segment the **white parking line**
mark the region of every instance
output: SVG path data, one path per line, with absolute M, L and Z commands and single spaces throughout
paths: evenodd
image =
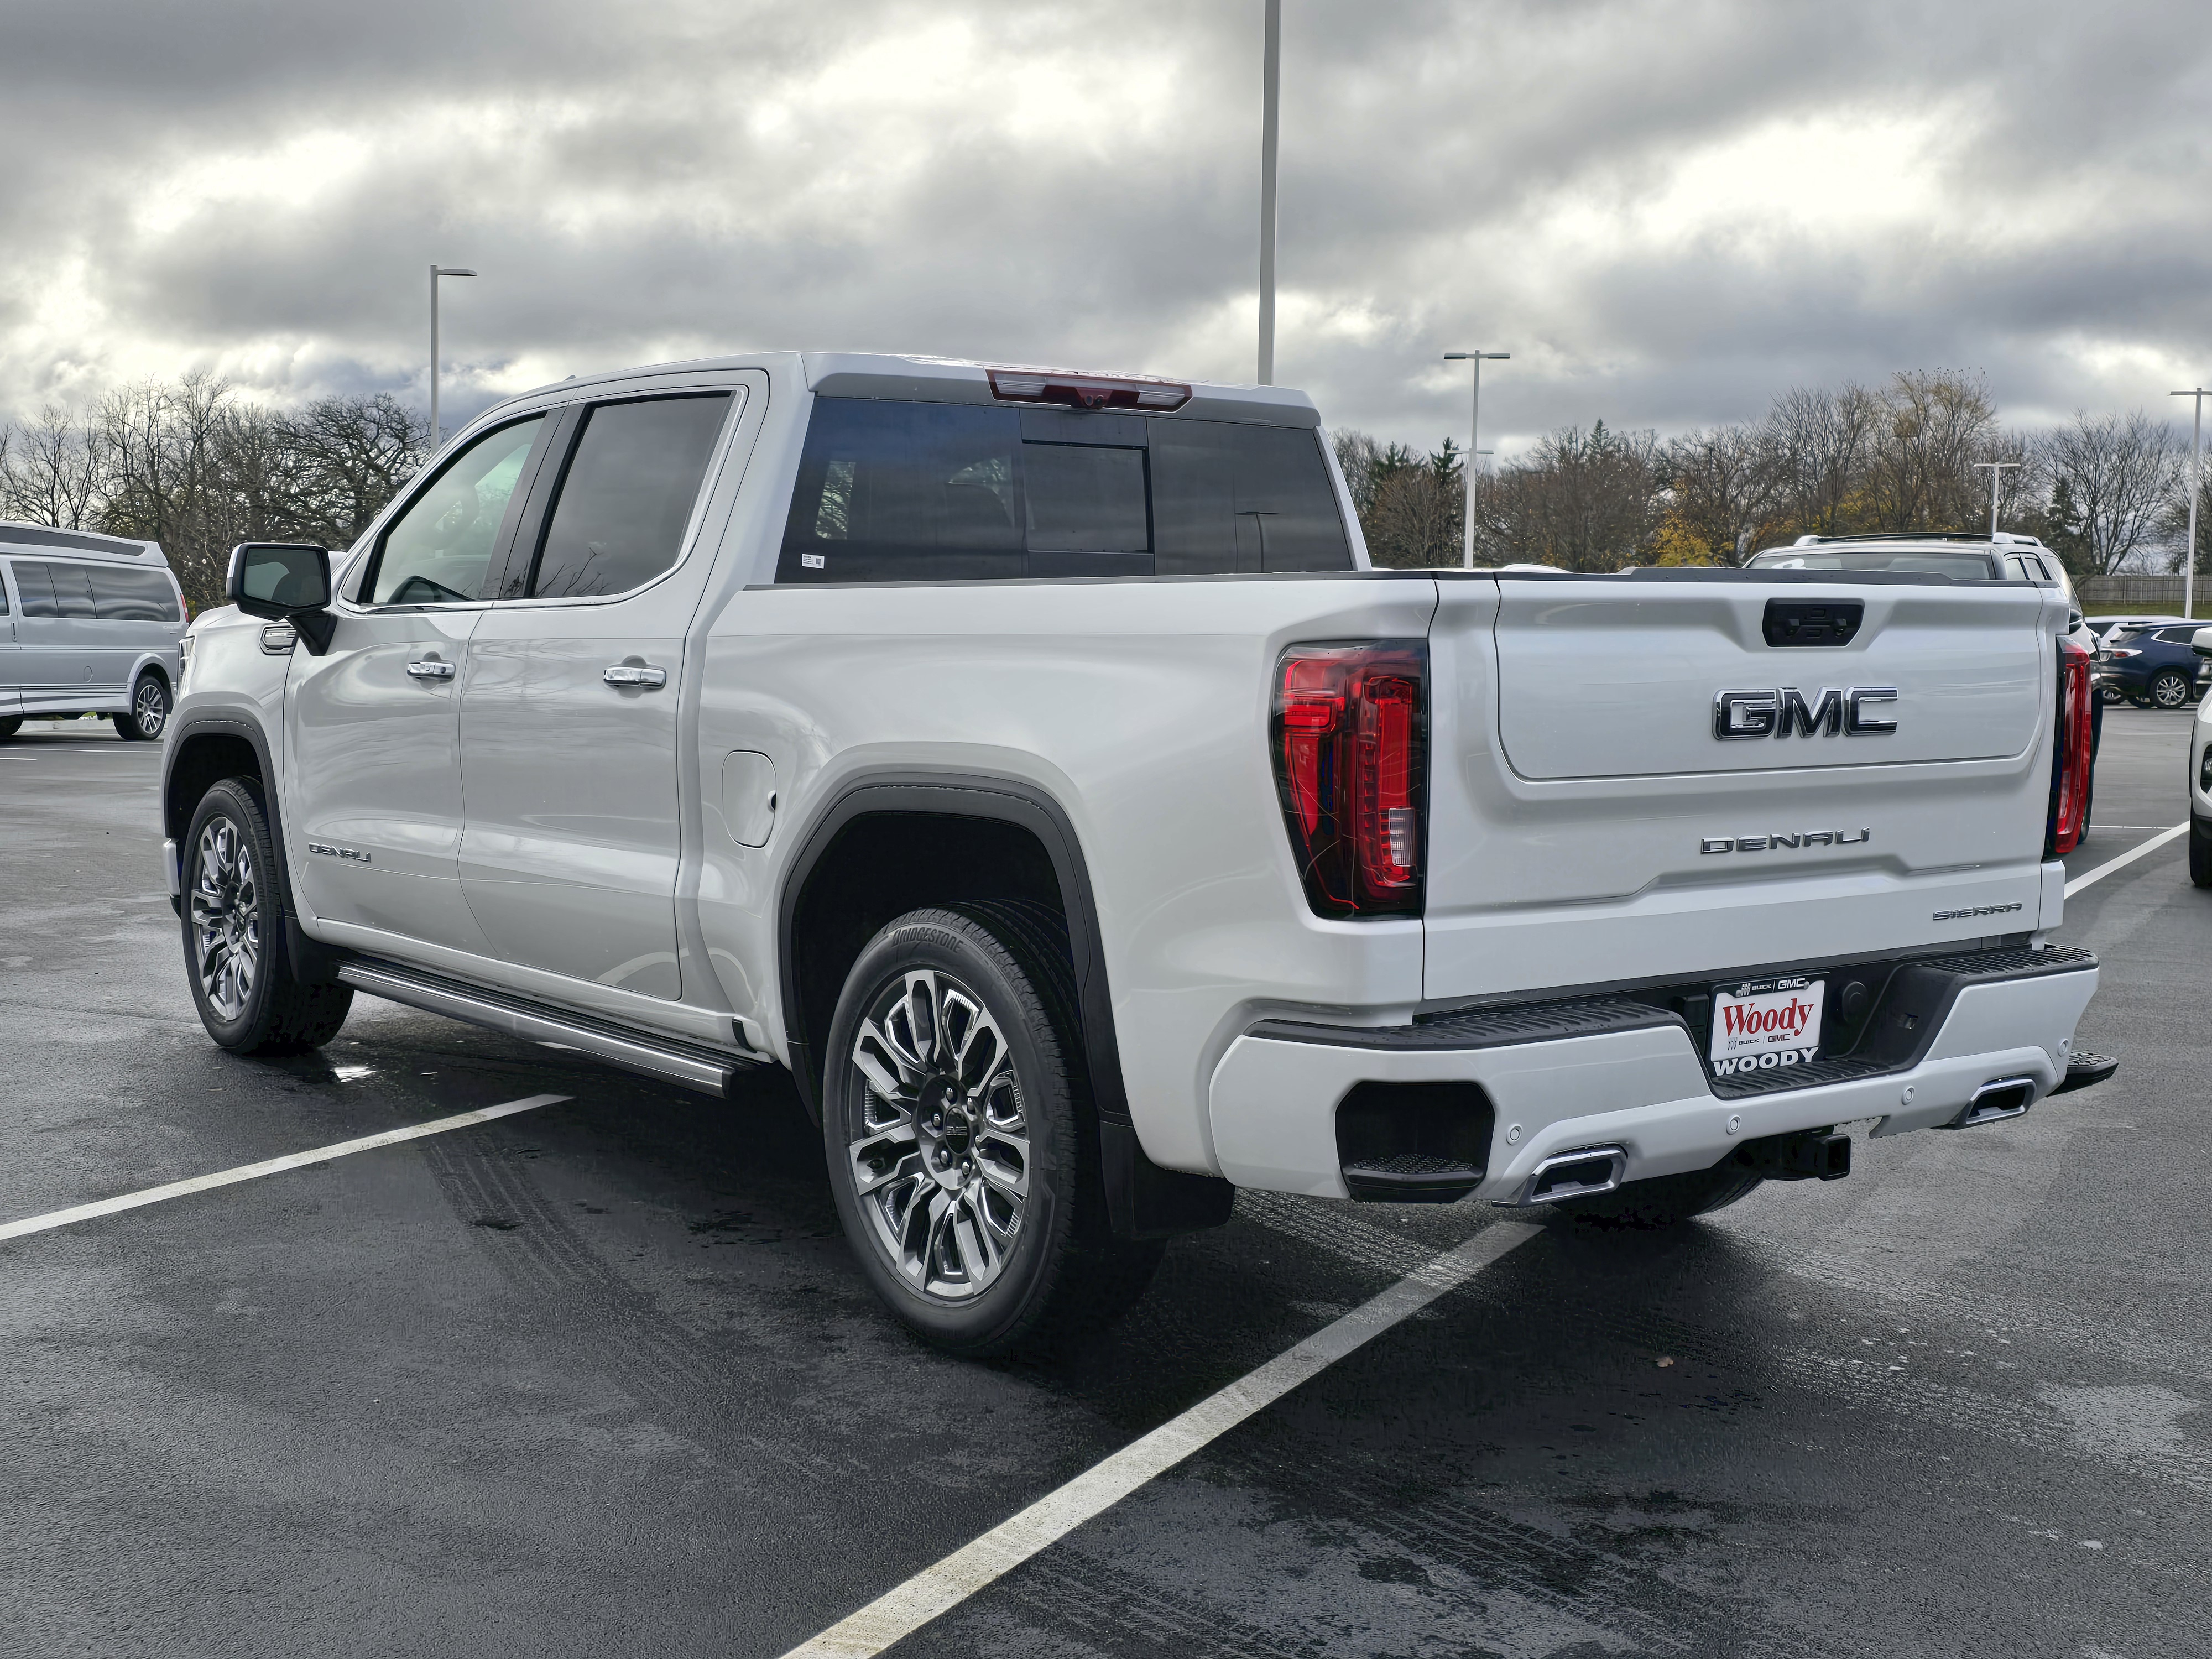
M 566 1095 L 535 1096 L 325 1146 L 0 1224 L 0 1241 L 56 1229 L 79 1222 L 362 1152 L 473 1126 L 571 1099 Z
M 1182 1413 L 784 1656 L 791 1659 L 868 1659 L 926 1625 L 1375 1337 L 1468 1280 L 1543 1230 L 1534 1224 L 1496 1223 L 1314 1334 Z
M 2149 854 L 2187 832 L 2191 827 L 2188 820 L 2167 829 L 2126 853 L 2068 883 L 2063 895 L 2069 898 L 2080 890 Z

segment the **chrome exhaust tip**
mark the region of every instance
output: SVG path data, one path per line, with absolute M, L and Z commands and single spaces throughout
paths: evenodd
M 2034 1077 L 2023 1076 L 1990 1080 L 1976 1090 L 1966 1107 L 1944 1127 L 1954 1130 L 2025 1115 L 2037 1097 L 2038 1081 Z
M 1521 1188 L 1515 1202 L 1517 1206 L 1526 1207 L 1613 1191 L 1624 1182 L 1627 1164 L 1625 1151 L 1618 1146 L 1577 1149 L 1549 1156 L 1537 1165 Z

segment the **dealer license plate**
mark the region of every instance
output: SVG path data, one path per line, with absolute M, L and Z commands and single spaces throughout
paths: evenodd
M 1796 1066 L 1814 1060 L 1818 1055 L 1825 983 L 1821 978 L 1789 976 L 1715 987 L 1709 1060 L 1715 1076 Z

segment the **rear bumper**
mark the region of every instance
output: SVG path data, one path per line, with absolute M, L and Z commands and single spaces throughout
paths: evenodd
M 1488 1158 L 1475 1196 L 1510 1202 L 1544 1159 L 1579 1147 L 1620 1147 L 1630 1181 L 1710 1167 L 1747 1140 L 1875 1117 L 1877 1136 L 1948 1124 L 1965 1112 L 1978 1091 L 1996 1079 L 2033 1079 L 2038 1100 L 2064 1081 L 2075 1026 L 2097 987 L 2097 962 L 2087 952 L 2062 951 L 1998 963 L 1962 957 L 1944 989 L 1942 1017 L 1926 1037 L 1883 1060 L 1814 1061 L 1801 1085 L 1715 1091 L 1686 1024 L 1668 1012 L 1607 998 L 1380 1031 L 1266 1022 L 1232 1042 L 1212 1076 L 1208 1108 L 1221 1173 L 1237 1185 L 1321 1196 L 1347 1197 L 1334 1126 L 1337 1105 L 1359 1083 L 1476 1083 L 1495 1111 Z

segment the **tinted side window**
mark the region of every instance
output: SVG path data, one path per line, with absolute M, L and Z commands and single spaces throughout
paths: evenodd
M 180 609 L 167 574 L 159 570 L 100 565 L 88 567 L 97 615 L 104 620 L 180 621 Z
M 1018 415 L 1010 409 L 822 398 L 812 412 L 778 568 L 778 581 L 936 580 L 1021 577 L 1024 573 L 1024 507 L 1017 473 L 1021 437 Z
M 53 617 L 59 615 L 46 565 L 42 562 L 17 560 L 13 566 L 24 617 Z
M 55 562 L 47 563 L 46 568 L 52 586 L 57 615 L 63 617 L 89 619 L 96 618 L 97 611 L 91 586 L 91 568 L 83 565 Z
M 476 599 L 481 591 L 491 555 L 510 532 L 509 509 L 532 447 L 546 422 L 542 415 L 485 433 L 448 462 L 386 532 L 370 585 L 368 604 L 413 605 Z
M 589 410 L 574 444 L 539 553 L 530 592 L 536 597 L 563 598 L 615 594 L 638 587 L 674 565 L 692 507 L 730 404 L 728 392 L 596 405 Z
M 1343 570 L 1352 568 L 1351 550 L 1316 430 L 1153 417 L 1150 420 L 1156 568 L 1160 574 Z
M 2171 628 L 2160 631 L 2158 636 L 2161 641 L 2176 644 L 2187 645 L 2191 643 L 2195 634 L 2203 624 L 2191 623 L 2188 625 Z

